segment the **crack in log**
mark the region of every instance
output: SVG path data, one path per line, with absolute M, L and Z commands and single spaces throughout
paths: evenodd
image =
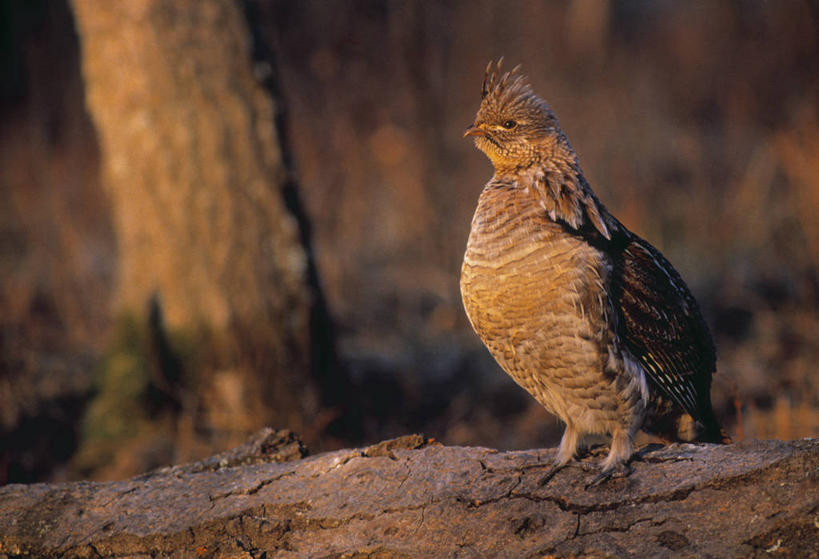
M 218 500 L 233 496 L 244 495 L 252 495 L 258 493 L 263 488 L 282 479 L 297 474 L 293 471 L 288 471 L 272 478 L 262 480 L 250 488 L 245 488 L 236 490 L 221 494 L 211 495 L 208 496 L 210 502 L 213 503 Z
M 513 486 L 502 495 L 481 500 L 470 500 L 460 496 L 456 497 L 456 501 L 464 503 L 471 508 L 476 508 L 495 503 L 507 499 L 521 498 L 535 502 L 550 502 L 556 504 L 562 511 L 583 514 L 594 512 L 604 512 L 614 510 L 626 506 L 634 506 L 647 503 L 672 502 L 686 499 L 693 491 L 709 487 L 708 483 L 702 486 L 694 485 L 678 489 L 670 493 L 655 495 L 648 495 L 642 498 L 589 505 L 570 502 L 565 496 L 539 495 L 531 493 L 514 493 L 514 491 L 522 482 L 523 474 L 519 473 Z
M 323 471 L 313 475 L 311 478 L 314 479 L 320 477 L 321 475 L 325 475 L 334 470 L 340 468 L 344 466 L 348 463 L 355 458 L 363 458 L 367 456 L 362 452 L 357 452 L 346 456 L 342 459 L 337 459 L 336 461 Z
M 420 519 L 418 524 L 412 536 L 416 535 L 421 528 L 425 520 L 426 510 L 426 505 L 425 505 L 420 508 L 421 515 L 420 513 Z
M 128 489 L 119 493 L 115 498 L 118 498 L 138 491 L 139 487 L 135 485 L 135 486 Z
M 576 535 L 580 537 L 598 534 L 601 533 L 618 532 L 622 533 L 629 532 L 632 528 L 638 524 L 648 522 L 652 522 L 654 518 L 640 518 L 629 522 L 626 526 L 609 525 L 601 527 L 585 532 L 578 531 Z
M 409 459 L 407 459 L 404 465 L 406 469 L 406 472 L 402 479 L 399 483 L 397 490 L 400 493 L 406 481 L 410 478 L 412 469 L 409 463 Z
M 699 489 L 695 484 L 689 487 L 681 488 L 668 494 L 654 495 L 650 495 L 637 499 L 587 505 L 570 502 L 567 498 L 560 496 L 546 496 L 529 493 L 520 493 L 510 496 L 510 498 L 523 498 L 535 502 L 551 502 L 557 505 L 562 511 L 582 514 L 586 514 L 594 512 L 605 512 L 615 510 L 622 507 L 641 505 L 647 503 L 672 502 L 686 499 L 694 490 Z
M 545 501 L 552 502 L 565 512 L 576 512 L 582 514 L 593 512 L 604 512 L 617 509 L 626 506 L 635 506 L 649 503 L 670 502 L 684 500 L 693 492 L 705 489 L 712 489 L 719 490 L 724 487 L 732 487 L 741 484 L 754 481 L 771 469 L 775 469 L 786 457 L 752 472 L 719 478 L 703 483 L 680 488 L 668 493 L 650 495 L 637 499 L 587 505 L 571 502 L 563 496 L 542 496 L 530 493 L 519 493 L 510 497 L 518 496 L 536 502 L 541 502 Z

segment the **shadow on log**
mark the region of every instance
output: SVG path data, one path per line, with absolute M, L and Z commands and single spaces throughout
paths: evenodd
M 362 449 L 344 450 L 304 458 L 304 448 L 291 432 L 265 429 L 242 447 L 197 463 L 166 468 L 124 481 L 13 485 L 0 488 L 0 557 L 22 555 L 80 557 L 551 557 L 643 557 L 698 556 L 739 557 L 816 557 L 819 544 L 818 440 L 752 441 L 728 446 L 673 445 L 646 452 L 630 477 L 614 479 L 604 486 L 585 490 L 599 458 L 593 457 L 561 471 L 545 486 L 538 485 L 555 451 L 549 450 L 503 452 L 482 448 L 446 447 L 414 434 Z

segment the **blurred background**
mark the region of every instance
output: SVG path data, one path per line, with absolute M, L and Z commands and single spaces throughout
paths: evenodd
M 537 91 L 554 108 L 598 196 L 623 223 L 656 246 L 674 263 L 698 299 L 717 342 L 719 361 L 712 396 L 719 416 L 734 439 L 819 437 L 819 3 L 806 1 L 641 2 L 630 0 L 415 2 L 410 1 L 146 0 L 119 3 L 89 0 L 0 0 L 0 483 L 129 476 L 164 464 L 196 459 L 232 446 L 263 425 L 297 430 L 313 453 L 419 431 L 446 443 L 512 449 L 555 445 L 563 428 L 499 369 L 471 331 L 462 309 L 457 280 L 472 213 L 492 166 L 461 134 L 478 107 L 482 73 L 488 61 L 504 55 L 509 67 L 520 63 Z

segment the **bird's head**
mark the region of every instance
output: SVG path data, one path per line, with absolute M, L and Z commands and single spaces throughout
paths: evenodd
M 473 124 L 468 127 L 464 135 L 473 137 L 476 146 L 488 156 L 497 173 L 501 173 L 531 166 L 550 154 L 564 137 L 555 116 L 544 100 L 536 95 L 524 76 L 518 73 L 519 66 L 507 73 L 501 73 L 502 58 L 496 65 L 491 62 L 487 67 L 482 86 L 482 101 Z

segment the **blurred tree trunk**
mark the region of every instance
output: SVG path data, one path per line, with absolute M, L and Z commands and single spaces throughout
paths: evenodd
M 97 130 L 102 153 L 103 177 L 113 208 L 119 260 L 114 312 L 120 324 L 100 378 L 98 396 L 89 408 L 79 465 L 89 472 L 103 463 L 115 462 L 103 476 L 121 475 L 152 465 L 132 456 L 123 462 L 114 449 L 125 440 L 135 442 L 127 454 L 153 454 L 155 461 L 188 459 L 240 441 L 263 423 L 302 431 L 310 428 L 305 419 L 317 415 L 319 392 L 310 372 L 312 291 L 308 282 L 309 264 L 297 221 L 285 205 L 282 190 L 290 179 L 275 124 L 277 103 L 258 80 L 268 78 L 271 67 L 253 63 L 251 35 L 239 3 L 226 0 L 143 0 L 136 2 L 73 0 L 86 88 L 86 103 Z

